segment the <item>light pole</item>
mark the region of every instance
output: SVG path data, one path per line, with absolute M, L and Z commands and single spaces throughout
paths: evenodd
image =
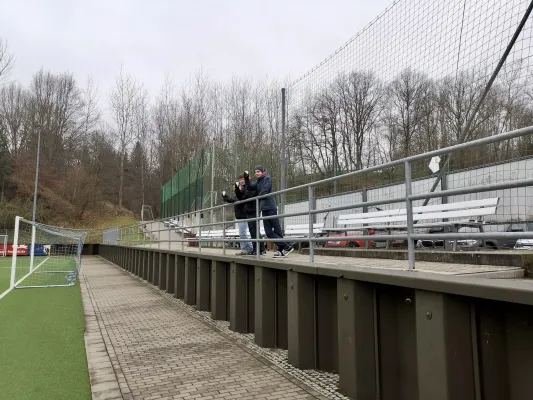
M 38 139 L 37 146 L 36 167 L 35 183 L 34 192 L 33 213 L 32 221 L 35 223 L 36 221 L 37 206 L 38 184 L 39 169 L 40 157 L 40 144 L 41 130 L 41 126 L 38 126 Z
M 39 168 L 40 154 L 40 140 L 42 125 L 37 125 L 38 133 L 37 151 L 36 162 L 36 171 L 34 192 L 33 215 L 32 220 L 33 224 L 32 225 L 32 231 L 30 253 L 30 272 L 34 271 L 34 258 L 36 235 L 36 228 L 35 224 L 36 220 L 37 205 L 38 185 Z

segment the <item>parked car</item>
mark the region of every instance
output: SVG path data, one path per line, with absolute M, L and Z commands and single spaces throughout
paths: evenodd
M 518 240 L 511 238 L 504 238 L 500 239 L 489 239 L 485 241 L 485 246 L 483 245 L 483 241 L 480 239 L 461 239 L 457 240 L 457 248 L 487 248 L 495 250 L 502 249 L 525 249 L 529 247 L 533 248 L 533 240 L 523 239 Z M 423 245 L 417 244 L 418 247 L 444 247 L 444 240 L 436 240 L 434 241 L 421 241 Z M 523 227 L 515 228 L 511 225 L 506 230 L 506 232 L 519 232 L 530 231 L 529 223 Z M 459 229 L 459 233 L 478 233 L 479 229 L 472 227 L 463 227 Z M 443 228 L 437 230 L 428 232 L 437 234 L 443 231 Z M 454 241 L 450 240 L 448 245 L 453 246 Z
M 512 249 L 523 250 L 533 248 L 533 240 L 529 239 L 522 239 L 504 238 L 502 239 L 493 239 L 487 240 L 487 247 L 495 249 Z M 517 228 L 511 225 L 507 228 L 506 232 L 529 232 L 533 231 L 533 224 L 529 223 L 522 224 L 514 224 L 520 226 Z
M 514 249 L 517 243 L 517 239 L 509 238 L 510 239 L 504 238 L 502 239 L 490 239 L 486 241 L 486 247 L 491 248 L 495 250 L 500 249 Z M 510 229 L 506 231 L 509 232 L 522 232 L 525 230 L 523 229 Z
M 357 233 L 349 232 L 346 234 L 343 233 L 339 234 L 321 235 L 321 237 L 332 239 L 331 238 L 339 239 L 337 240 L 327 241 L 323 241 L 317 242 L 317 245 L 328 248 L 346 247 L 357 248 L 365 248 L 365 240 L 342 239 L 348 236 L 363 236 L 362 232 Z M 373 246 L 373 241 L 368 239 L 368 246 L 369 248 Z M 376 231 L 370 230 L 368 235 L 374 235 Z
M 518 239 L 515 244 L 514 249 L 517 250 L 533 250 L 533 239 Z

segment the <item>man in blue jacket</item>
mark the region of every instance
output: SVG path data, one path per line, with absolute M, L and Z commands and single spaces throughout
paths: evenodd
M 255 183 L 249 180 L 249 176 L 245 172 L 245 179 L 247 187 L 257 185 L 257 197 L 272 193 L 272 180 L 270 175 L 266 173 L 265 167 L 261 165 L 257 165 L 255 168 L 255 175 L 257 179 Z M 273 239 L 282 239 L 283 235 L 278 217 L 271 219 L 264 219 L 263 221 L 266 237 Z M 277 215 L 277 206 L 274 197 L 270 196 L 259 200 L 260 211 L 263 217 Z M 293 251 L 293 247 L 289 244 L 284 242 L 275 242 L 277 246 L 278 250 L 274 255 L 274 257 L 286 257 Z

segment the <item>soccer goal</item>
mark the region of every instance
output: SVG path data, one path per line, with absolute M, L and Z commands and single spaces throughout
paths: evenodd
M 1 235 L 0 236 L 0 257 L 7 257 L 8 243 L 8 235 L 4 234 L 3 234 Z
M 16 217 L 15 228 L 13 239 L 13 250 L 10 288 L 50 287 L 59 286 L 70 286 L 76 283 L 81 262 L 81 257 L 86 231 L 62 228 L 28 221 L 20 217 Z

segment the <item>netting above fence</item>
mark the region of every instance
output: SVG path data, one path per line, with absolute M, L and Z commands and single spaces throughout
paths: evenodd
M 450 1 L 402 0 L 395 2 L 375 20 L 332 55 L 295 82 L 288 88 L 288 130 L 289 186 L 333 176 L 458 143 L 492 135 L 531 125 L 533 121 L 533 74 L 532 61 L 533 20 L 528 18 L 521 30 L 521 23 L 531 4 L 524 0 L 454 0 Z M 533 154 L 532 139 L 525 137 L 474 151 L 464 152 L 452 160 L 450 170 L 504 161 Z M 509 47 L 509 53 L 484 101 L 480 103 L 489 82 Z M 432 175 L 426 164 L 413 167 L 415 177 Z M 404 179 L 401 175 L 388 177 L 388 184 Z M 512 38 L 518 32 L 518 36 L 511 49 Z M 338 193 L 338 187 L 331 187 L 331 193 Z
M 441 0 L 437 1 L 423 0 L 400 0 L 395 2 L 365 28 L 325 60 L 292 84 L 291 90 L 309 89 L 312 93 L 324 88 L 339 75 L 357 70 L 374 72 L 379 78 L 385 81 L 393 80 L 403 70 L 411 68 L 427 74 L 429 78 L 436 79 L 455 75 L 460 71 L 478 70 L 488 76 L 492 73 L 516 30 L 530 2 L 523 0 Z M 528 21 L 508 59 L 508 65 L 531 58 L 531 35 L 532 21 Z

